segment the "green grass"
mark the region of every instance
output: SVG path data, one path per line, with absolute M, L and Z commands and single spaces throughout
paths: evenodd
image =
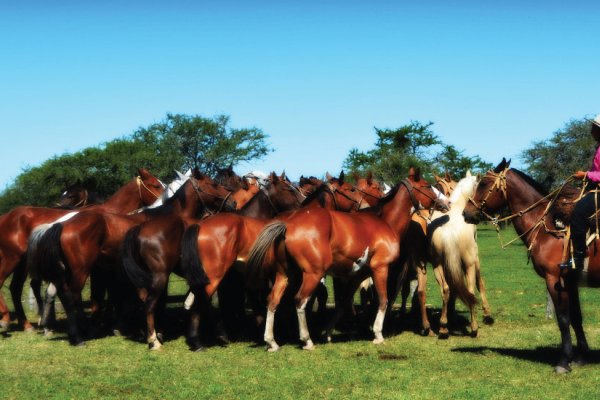
M 182 337 L 166 342 L 162 352 L 149 352 L 144 344 L 120 337 L 110 337 L 89 341 L 83 349 L 68 346 L 64 333 L 57 333 L 53 339 L 17 331 L 0 341 L 0 398 L 192 398 L 294 398 L 379 398 L 383 399 L 480 398 L 504 399 L 523 398 L 596 398 L 600 382 L 600 293 L 591 289 L 581 289 L 586 331 L 592 350 L 592 363 L 575 369 L 566 376 L 556 376 L 551 368 L 559 353 L 559 335 L 556 322 L 545 318 L 546 295 L 543 282 L 528 264 L 524 246 L 519 242 L 504 250 L 500 249 L 495 232 L 482 226 L 479 237 L 482 266 L 496 323 L 492 326 L 481 325 L 479 338 L 473 339 L 461 333 L 455 334 L 445 341 L 432 337 L 422 337 L 410 331 L 386 338 L 386 344 L 376 346 L 363 338 L 326 344 L 318 343 L 314 352 L 301 351 L 295 343 L 285 344 L 277 354 L 266 353 L 263 347 L 248 341 L 237 342 L 226 347 L 212 347 L 201 353 L 190 353 Z M 429 269 L 428 299 L 434 320 L 438 315 L 440 301 L 439 290 Z M 457 308 L 461 316 L 466 317 L 465 308 L 459 304 Z M 506 230 L 505 240 L 512 234 L 512 230 Z M 10 298 L 6 285 L 2 293 Z

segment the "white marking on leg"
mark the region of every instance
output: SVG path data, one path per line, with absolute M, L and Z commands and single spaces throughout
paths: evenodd
M 314 347 L 312 340 L 310 339 L 310 335 L 308 329 L 305 310 L 308 300 L 306 297 L 297 309 L 297 315 L 299 324 L 300 338 L 301 341 L 306 342 L 302 349 L 308 350 L 312 350 Z
M 271 352 L 278 351 L 279 347 L 274 338 L 274 322 L 275 310 L 268 309 L 267 312 L 264 339 L 268 346 L 267 350 Z
M 148 340 L 150 350 L 159 350 L 161 347 L 162 346 L 160 342 L 157 337 L 156 331 L 153 331 Z
M 385 316 L 386 307 L 385 306 L 383 307 L 379 307 L 373 327 L 374 335 L 375 333 L 375 338 L 373 341 L 374 344 L 380 344 L 384 342 L 384 339 L 382 333 L 383 324 Z
M 369 247 L 367 247 L 363 253 L 364 254 L 353 263 L 352 272 L 357 272 L 366 265 L 368 260 L 369 254 Z
M 184 302 L 184 309 L 186 310 L 190 310 L 193 304 L 195 297 L 193 293 L 191 292 L 189 292 Z

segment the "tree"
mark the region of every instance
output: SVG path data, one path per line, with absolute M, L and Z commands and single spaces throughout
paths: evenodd
M 411 122 L 396 129 L 382 129 L 374 128 L 377 138 L 374 148 L 366 152 L 362 152 L 355 148 L 351 150 L 344 163 L 344 169 L 361 174 L 372 171 L 377 178 L 385 182 L 396 183 L 405 178 L 410 166 L 420 167 L 427 174 L 441 174 L 446 171 L 457 177 L 463 177 L 469 168 L 474 172 L 482 172 L 490 168 L 491 164 L 483 162 L 479 157 L 469 157 L 465 156 L 453 146 L 443 144 L 439 137 L 431 130 L 433 122 L 423 123 L 416 121 Z
M 554 132 L 551 138 L 533 143 L 531 148 L 524 150 L 521 155 L 524 162 L 527 166 L 527 172 L 546 189 L 549 190 L 565 182 L 568 177 L 576 171 L 588 169 L 590 162 L 595 154 L 594 141 L 590 134 L 591 122 L 585 118 L 578 120 L 574 119 L 566 123 L 564 127 Z
M 133 134 L 133 139 L 149 143 L 154 143 L 160 155 L 172 158 L 174 163 L 181 165 L 182 169 L 197 167 L 204 172 L 213 175 L 220 169 L 244 161 L 248 161 L 262 157 L 272 150 L 265 143 L 266 135 L 257 127 L 236 129 L 229 127 L 229 116 L 219 115 L 211 119 L 198 116 L 191 116 L 180 114 L 167 114 L 166 120 L 146 128 L 141 128 Z
M 129 136 L 110 141 L 96 147 L 87 148 L 72 154 L 65 154 L 53 157 L 37 167 L 27 167 L 0 196 L 0 214 L 18 205 L 52 206 L 66 187 L 78 180 L 94 177 L 97 184 L 96 189 L 101 196 L 107 197 L 133 177 L 139 167 L 145 167 L 161 180 L 170 180 L 174 175 L 174 170 L 186 170 L 197 166 L 204 172 L 213 175 L 220 169 L 235 165 L 239 162 L 259 158 L 272 151 L 265 143 L 266 135 L 258 128 L 248 128 L 234 129 L 228 126 L 230 117 L 221 115 L 211 119 L 180 114 L 167 114 L 167 119 L 144 128 L 139 128 Z

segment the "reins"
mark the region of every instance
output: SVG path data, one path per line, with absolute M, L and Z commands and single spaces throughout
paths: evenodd
M 481 214 L 485 216 L 494 226 L 498 236 L 502 249 L 506 248 L 511 244 L 536 230 L 527 251 L 531 251 L 535 243 L 541 228 L 544 228 L 545 233 L 560 235 L 569 235 L 569 229 L 550 229 L 546 223 L 546 218 L 552 206 L 565 186 L 574 180 L 574 177 L 569 177 L 561 186 L 524 209 L 502 218 L 492 216 L 485 212 L 484 207 L 491 193 L 497 190 L 502 194 L 503 198 L 507 201 L 507 191 L 506 174 L 509 169 L 505 169 L 498 173 L 489 170 L 485 177 L 489 176 L 495 179 L 483 200 L 478 205 L 473 198 L 469 196 L 469 200 Z M 513 239 L 505 244 L 500 233 L 500 223 L 512 220 L 523 216 L 546 201 L 548 202 L 544 211 L 536 223 Z M 585 191 L 588 182 L 584 182 L 581 192 L 576 201 L 580 200 Z

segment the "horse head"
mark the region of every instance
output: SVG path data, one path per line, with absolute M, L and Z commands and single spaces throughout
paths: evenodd
M 411 167 L 409 170 L 408 177 L 400 183 L 405 185 L 409 191 L 415 209 L 423 209 L 421 208 L 429 209 L 436 208 L 448 209 L 448 202 L 440 194 L 440 192 L 435 191 L 429 182 L 422 178 L 420 168 Z
M 366 177 L 362 177 L 355 173 L 354 175 L 354 179 L 356 183 L 355 187 L 358 191 L 362 193 L 364 202 L 366 202 L 369 206 L 373 206 L 377 204 L 384 194 L 384 190 L 382 186 L 377 181 L 373 179 L 373 175 L 371 171 L 369 171 Z
M 454 210 L 460 209 L 462 211 L 470 199 L 473 195 L 478 182 L 478 178 L 476 175 L 472 175 L 470 171 L 467 171 L 466 176 L 456 183 L 456 185 L 451 194 L 449 198 L 451 205 L 451 209 Z
M 149 205 L 155 202 L 161 196 L 165 189 L 165 185 L 157 178 L 144 168 L 139 168 L 138 171 L 137 179 L 136 179 L 141 202 L 146 205 Z
M 480 180 L 475 189 L 475 193 L 470 199 L 463 212 L 466 221 L 470 223 L 478 223 L 483 215 L 493 213 L 505 207 L 507 203 L 506 192 L 506 175 L 509 170 L 510 162 L 503 158 L 501 162 L 492 170 L 488 171 Z

